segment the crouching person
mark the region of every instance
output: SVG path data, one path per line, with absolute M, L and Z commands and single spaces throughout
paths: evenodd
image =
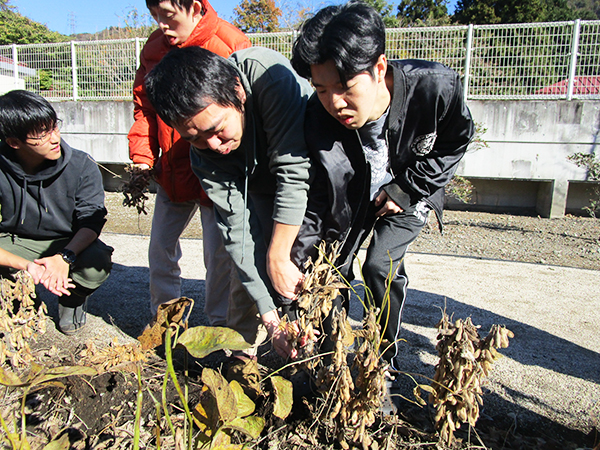
M 101 242 L 98 237 L 105 222 L 104 192 L 100 171 L 89 155 L 81 151 L 72 149 L 60 137 L 60 121 L 50 103 L 39 95 L 23 90 L 14 90 L 0 97 L 0 249 L 0 276 L 7 277 L 19 270 L 26 270 L 31 273 L 36 283 L 40 283 L 59 298 L 59 329 L 66 334 L 72 334 L 86 324 L 86 300 L 107 278 L 111 269 L 112 248 Z
M 148 97 L 162 120 L 171 126 L 191 144 L 191 164 L 204 189 L 214 204 L 215 214 L 225 247 L 236 267 L 232 297 L 227 317 L 227 326 L 241 333 L 248 342 L 255 346 L 242 357 L 254 357 L 256 348 L 266 336 L 260 331 L 266 328 L 278 353 L 283 356 L 295 356 L 287 340 L 286 330 L 279 327 L 280 320 L 276 305 L 277 292 L 291 299 L 296 295 L 302 275 L 290 259 L 290 253 L 306 208 L 310 168 L 303 131 L 306 104 L 312 89 L 307 81 L 296 75 L 285 56 L 271 50 L 257 47 L 234 52 L 227 60 L 198 46 L 170 51 L 146 78 L 145 84 Z

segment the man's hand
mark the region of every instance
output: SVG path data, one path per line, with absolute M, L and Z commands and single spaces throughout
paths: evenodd
M 284 224 L 275 221 L 267 256 L 267 272 L 274 288 L 281 295 L 287 298 L 294 299 L 300 290 L 303 276 L 300 271 L 290 259 L 291 250 L 298 233 L 300 226 Z
M 59 296 L 66 295 L 70 295 L 69 289 L 76 287 L 68 276 L 69 274 L 69 264 L 64 261 L 61 255 L 54 255 L 52 256 L 34 260 L 34 263 L 44 267 L 44 272 L 39 281 L 52 293 Z
M 262 315 L 262 320 L 272 340 L 273 346 L 277 353 L 284 358 L 295 358 L 297 355 L 297 350 L 292 348 L 288 340 L 288 332 L 286 328 L 280 326 L 280 319 L 276 309 Z
M 269 277 L 275 290 L 284 297 L 291 299 L 295 299 L 301 288 L 303 279 L 303 275 L 293 262 L 289 259 L 285 260 L 275 260 L 268 258 L 267 268 Z
M 378 195 L 375 200 L 375 206 L 382 206 L 376 213 L 376 217 L 381 217 L 386 215 L 395 214 L 403 212 L 403 209 L 398 206 L 388 195 L 383 189 Z
M 137 168 L 141 170 L 149 170 L 151 167 L 147 164 L 131 164 L 131 167 L 133 167 Z
M 35 284 L 39 284 L 41 279 L 44 275 L 45 269 L 44 267 L 34 262 L 29 262 L 27 265 L 26 270 L 32 277 L 34 281 Z

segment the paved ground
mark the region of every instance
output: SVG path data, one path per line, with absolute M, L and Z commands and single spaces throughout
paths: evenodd
M 495 416 L 500 412 L 511 418 L 517 427 L 535 421 L 544 424 L 556 423 L 588 433 L 594 427 L 600 428 L 600 339 L 598 331 L 600 324 L 600 271 L 542 265 L 412 253 L 407 256 L 407 265 L 411 281 L 404 319 L 405 367 L 406 372 L 432 376 L 436 360 L 434 328 L 444 307 L 455 319 L 470 317 L 487 332 L 492 324 L 504 324 L 516 334 L 509 348 L 502 351 L 506 357 L 497 362 L 487 385 L 484 413 Z M 90 325 L 75 337 L 66 337 L 51 328 L 46 338 L 50 343 L 74 353 L 88 338 L 106 342 L 116 338 L 123 342 L 138 336 L 150 317 L 148 301 L 147 237 L 105 233 L 102 240 L 114 247 L 114 268 L 110 278 L 95 294 L 90 305 Z M 183 242 L 182 276 L 184 295 L 196 300 L 195 311 L 191 318 L 192 326 L 203 324 L 204 273 L 201 240 L 186 238 Z M 56 300 L 50 295 L 44 294 L 51 316 L 57 316 Z M 351 314 L 352 319 L 361 320 L 359 306 L 355 301 Z

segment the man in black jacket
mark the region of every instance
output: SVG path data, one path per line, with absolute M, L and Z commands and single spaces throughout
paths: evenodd
M 309 195 L 309 208 L 297 242 L 300 262 L 321 239 L 341 242 L 341 253 L 336 262 L 344 276 L 351 280 L 352 261 L 361 244 L 373 230 L 363 269 L 364 279 L 373 300 L 382 310 L 380 322 L 388 346 L 383 356 L 395 368 L 402 311 L 408 282 L 404 266 L 404 257 L 409 244 L 413 242 L 426 222 L 430 209 L 434 210 L 441 222 L 445 185 L 451 180 L 474 132 L 471 116 L 463 100 L 461 83 L 458 74 L 441 64 L 419 60 L 388 61 L 385 55 L 385 29 L 382 19 L 374 9 L 363 3 L 353 1 L 344 5 L 325 7 L 304 24 L 294 45 L 292 64 L 299 74 L 311 80 L 316 90 L 307 107 L 305 133 L 308 147 L 317 165 L 318 176 Z
M 105 222 L 104 191 L 100 172 L 96 164 L 86 153 L 72 149 L 61 139 L 59 129 L 60 121 L 49 102 L 37 94 L 22 90 L 16 90 L 0 96 L 0 246 L 0 276 L 5 277 L 18 270 L 27 270 L 33 277 L 35 283 L 41 283 L 51 292 L 59 296 L 59 328 L 66 334 L 72 334 L 86 324 L 86 299 L 103 283 L 110 273 L 112 249 L 97 239 Z

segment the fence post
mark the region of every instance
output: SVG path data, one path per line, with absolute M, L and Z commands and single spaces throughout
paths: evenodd
M 13 42 L 12 46 L 12 50 L 13 70 L 14 81 L 15 89 L 18 85 L 18 78 L 19 80 L 18 71 L 18 59 L 17 46 Z
M 463 87 L 463 99 L 466 104 L 466 100 L 467 102 L 469 91 L 469 84 L 470 72 L 471 60 L 472 46 L 474 27 L 472 23 L 468 25 L 467 35 L 466 50 L 464 70 Z
M 139 37 L 136 37 L 135 40 L 135 45 L 136 65 L 136 70 L 139 68 L 140 64 L 140 55 L 141 51 L 140 46 L 140 41 Z
M 570 101 L 573 97 L 574 85 L 578 52 L 580 33 L 580 24 L 581 20 L 577 19 L 574 23 L 572 42 L 571 49 L 571 55 L 569 69 L 569 75 L 567 93 L 567 100 Z
M 78 91 L 77 68 L 77 63 L 76 54 L 75 41 L 70 42 L 71 46 L 72 68 L 73 93 L 73 100 L 76 101 L 78 100 Z

